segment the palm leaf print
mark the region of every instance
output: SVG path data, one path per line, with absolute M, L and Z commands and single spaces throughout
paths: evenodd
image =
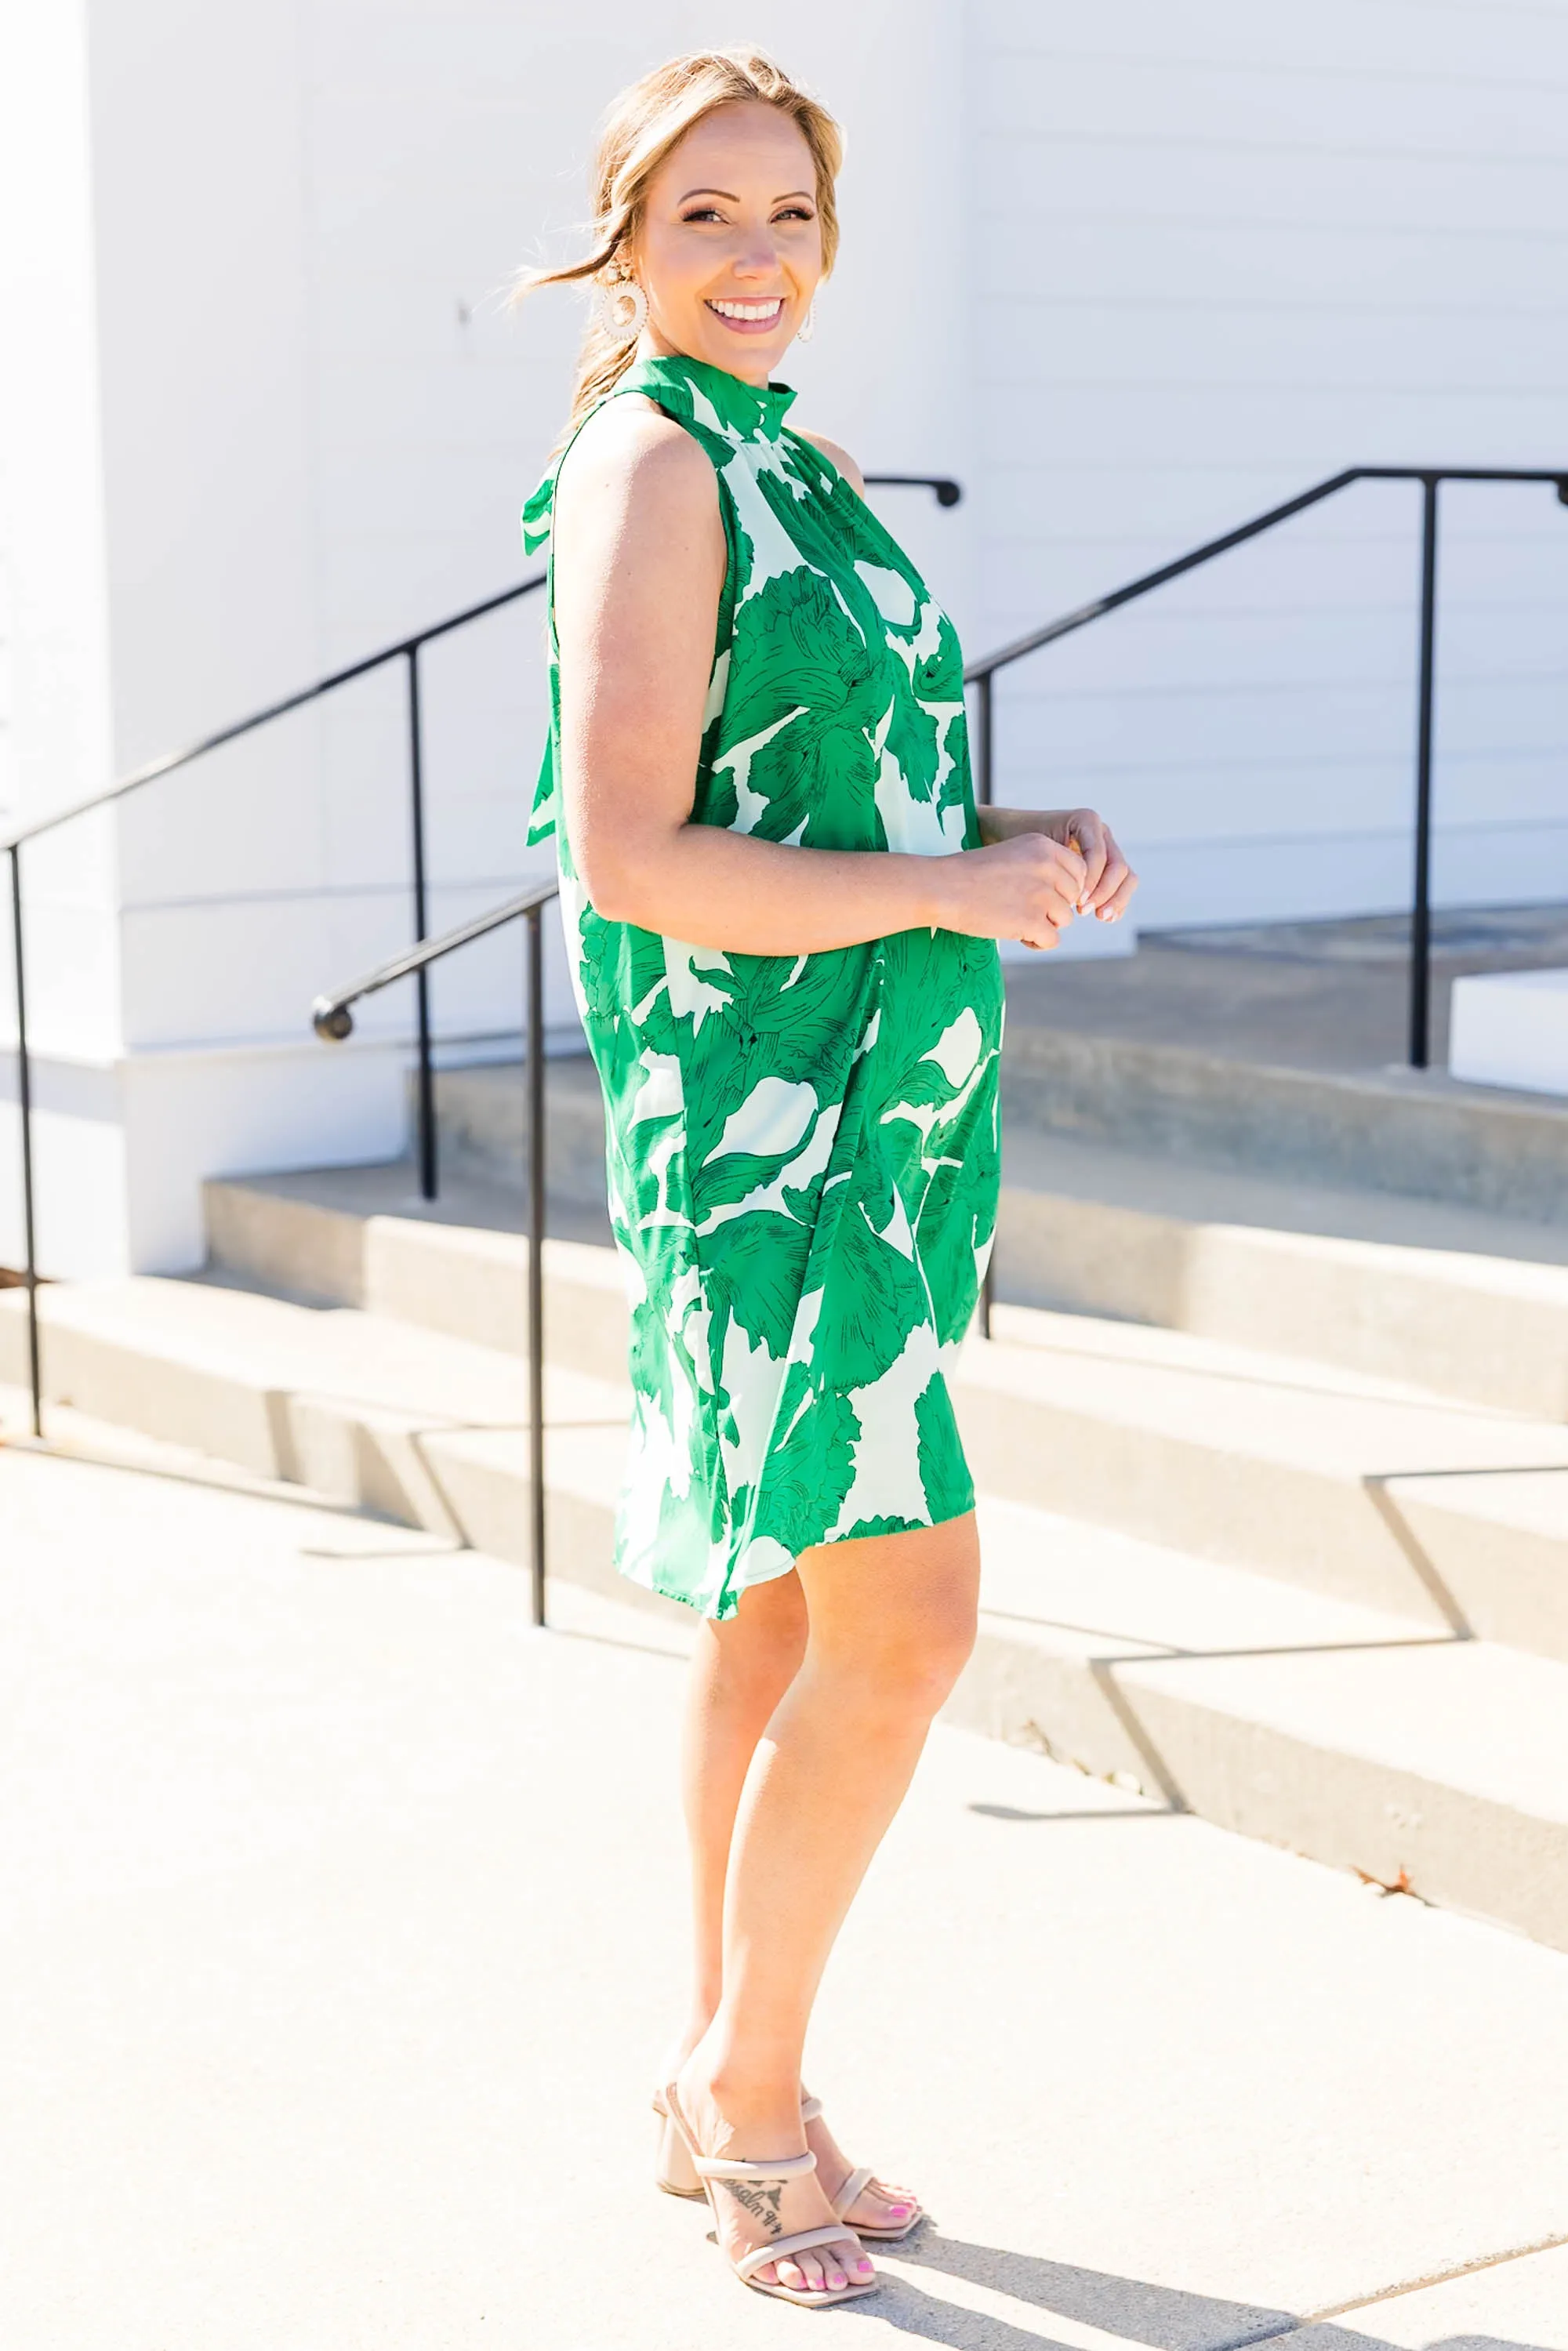
M 552 726 L 535 795 L 529 840 L 557 839 L 574 994 L 605 1093 L 612 1222 L 632 1301 L 632 1436 L 616 1527 L 622 1572 L 714 1617 L 732 1615 L 746 1585 L 785 1573 L 808 1545 L 930 1525 L 968 1510 L 974 1499 L 944 1369 L 970 1320 L 994 1228 L 998 1181 L 997 1066 L 1004 1017 L 999 960 L 993 944 L 923 929 L 825 952 L 768 956 L 695 946 L 599 915 L 576 881 L 559 810 L 559 673 L 552 648 Z M 714 464 L 729 556 L 693 804 L 694 820 L 807 848 L 951 854 L 977 844 L 957 636 L 910 560 L 849 482 L 783 420 L 794 396 L 786 385 L 752 386 L 707 363 L 674 356 L 635 362 L 607 397 L 643 395 L 691 434 Z M 524 510 L 530 549 L 549 532 L 553 471 Z

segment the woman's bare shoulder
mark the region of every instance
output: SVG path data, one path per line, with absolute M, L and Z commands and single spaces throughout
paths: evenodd
M 845 475 L 858 494 L 864 494 L 864 479 L 858 464 L 840 444 L 821 433 L 800 428 L 800 437 L 808 441 L 828 458 L 837 470 Z
M 717 508 L 716 477 L 712 463 L 690 433 L 640 393 L 628 392 L 606 401 L 581 428 L 558 471 L 555 509 L 557 525 L 586 513 L 609 508 L 658 524 Z

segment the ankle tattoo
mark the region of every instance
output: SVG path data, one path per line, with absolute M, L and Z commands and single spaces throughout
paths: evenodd
M 769 2236 L 780 2234 L 779 2206 L 783 2191 L 782 2182 L 765 2189 L 744 2181 L 725 2179 L 720 2182 L 752 2217 L 760 2222 Z

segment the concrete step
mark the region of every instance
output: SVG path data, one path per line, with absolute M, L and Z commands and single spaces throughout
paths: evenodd
M 1568 1667 L 1291 1588 L 1108 1531 L 982 1495 L 979 1509 L 985 1566 L 977 1649 L 945 1712 L 947 1720 L 1041 1750 L 1217 1823 L 1568 1948 Z M 690 1628 L 690 1614 L 631 1585 L 613 1570 L 612 1497 L 619 1472 L 619 1447 L 601 1428 L 552 1432 L 547 1458 L 552 1577 L 656 1614 L 675 1632 Z M 522 1562 L 529 1482 L 523 1440 L 515 1431 L 441 1434 L 429 1446 L 454 1521 L 475 1547 Z
M 948 1708 L 950 1719 L 1065 1759 L 1160 1802 L 1568 1948 L 1568 1668 L 1238 1571 L 1082 1520 L 986 1494 L 981 1504 L 985 1574 L 980 1642 Z M 213 1286 L 141 1281 L 47 1294 L 46 1321 L 51 1387 L 71 1383 L 70 1440 L 96 1416 L 206 1455 L 219 1450 L 253 1478 L 281 1479 L 508 1561 L 524 1559 L 529 1496 L 518 1365 L 504 1355 L 349 1310 L 314 1311 Z M 622 1458 L 624 1392 L 574 1374 L 553 1373 L 546 1387 L 551 1579 L 634 1604 L 689 1636 L 689 1614 L 618 1579 L 612 1565 L 612 1505 Z M 19 1322 L 0 1314 L 5 1372 L 15 1380 Z
M 1328 1185 L 1436 1199 L 1558 1226 L 1568 1224 L 1568 1102 L 1459 1081 L 1446 1073 L 1448 987 L 1459 974 L 1562 962 L 1568 909 L 1442 918 L 1432 973 L 1431 1070 L 1407 1068 L 1406 926 L 1385 920 L 1142 935 L 1135 956 L 1072 967 L 1048 957 L 1009 970 L 1004 1089 L 1012 1122 L 1125 1148 Z
M 946 1712 L 967 1726 L 1029 1744 L 1209 1820 L 1568 1949 L 1568 1667 L 1492 1645 L 1419 1633 L 1406 1621 L 1297 1593 L 1105 1531 L 989 1499 L 982 1507 L 985 1572 L 980 1643 Z
M 435 1074 L 435 1097 L 443 1169 L 456 1178 L 514 1186 L 520 1183 L 525 1162 L 525 1067 L 521 1061 L 496 1061 L 439 1069 Z M 603 1104 L 594 1064 L 585 1052 L 549 1056 L 546 1062 L 547 1141 L 547 1188 L 553 1196 L 601 1207 L 605 1200 Z
M 1568 1226 L 1547 1227 L 1451 1204 L 1350 1191 L 1113 1148 L 1012 1123 L 1006 1134 L 997 1260 L 997 1294 L 1010 1301 L 1128 1318 L 1409 1382 L 1468 1401 L 1545 1420 L 1568 1420 Z
M 525 1451 L 529 1409 L 528 1371 L 517 1356 L 387 1316 L 343 1308 L 316 1309 L 213 1283 L 138 1277 L 99 1283 L 49 1286 L 40 1295 L 44 1391 L 50 1403 L 234 1463 L 254 1477 L 298 1482 L 329 1498 L 462 1541 L 472 1540 L 445 1489 L 441 1446 L 499 1431 Z M 545 1381 L 545 1414 L 570 1457 L 586 1432 L 608 1432 L 612 1451 L 621 1447 L 629 1398 L 626 1387 L 550 1364 Z M 21 1293 L 0 1293 L 0 1380 L 20 1384 L 26 1371 Z
M 995 1310 L 992 1342 L 969 1342 L 956 1393 L 976 1481 L 991 1493 L 1093 1520 L 1333 1596 L 1568 1660 L 1568 1428 L 1457 1405 L 1413 1387 L 1171 1332 L 1003 1305 Z
M 469 1177 L 448 1175 L 434 1204 L 420 1199 L 414 1168 L 400 1164 L 207 1182 L 204 1189 L 212 1275 L 298 1301 L 358 1309 L 515 1354 L 527 1350 L 528 1243 L 519 1229 L 521 1195 Z M 624 1382 L 627 1336 L 624 1285 L 605 1218 L 555 1199 L 544 1250 L 546 1349 L 549 1361 L 619 1383 Z
M 1521 1092 L 1469 1085 L 1437 1071 L 1340 1071 L 1251 1061 L 1168 1041 L 1101 1035 L 1009 1017 L 1003 1080 L 1005 1117 L 1012 1129 L 1026 1125 L 1112 1145 L 1329 1185 L 1449 1202 L 1497 1215 L 1559 1226 L 1568 1223 L 1568 1105 Z
M 997 1258 L 997 1293 L 1006 1301 L 1155 1323 L 1416 1384 L 1450 1396 L 1542 1420 L 1568 1420 L 1568 1227 L 1548 1228 L 1444 1204 L 1332 1189 L 1134 1154 L 1019 1127 L 1008 1134 Z M 516 1233 L 524 1218 L 514 1139 L 488 1163 L 449 1152 L 438 1203 L 422 1202 L 410 1164 L 210 1182 L 204 1193 L 213 1264 L 283 1293 L 371 1307 L 396 1255 L 408 1270 L 422 1245 L 455 1267 L 465 1245 L 434 1238 L 441 1228 L 497 1237 Z M 596 1081 L 590 1064 L 553 1064 L 551 1115 L 559 1119 L 548 1215 L 552 1234 L 597 1243 L 609 1240 Z M 502 1322 L 522 1331 L 521 1254 L 493 1246 L 501 1290 L 489 1296 L 459 1287 L 448 1296 L 444 1272 L 423 1311 L 390 1292 L 384 1309 L 497 1344 Z M 486 1103 L 503 1123 L 517 1076 L 493 1068 L 472 1077 L 474 1117 Z M 419 1229 L 402 1237 L 392 1228 L 399 1218 Z M 492 1172 L 511 1160 L 510 1182 Z
M 999 1303 L 992 1345 L 971 1342 L 958 1389 L 976 1474 L 993 1492 L 1102 1522 L 1312 1589 L 1568 1660 L 1568 1427 L 1454 1401 L 1366 1370 L 1310 1363 L 1209 1335 Z M 231 1270 L 497 1347 L 521 1347 L 527 1246 L 514 1235 L 439 1224 L 430 1215 L 372 1214 L 365 1171 L 340 1171 L 329 1178 L 283 1177 L 208 1186 L 213 1245 Z M 552 1362 L 613 1384 L 624 1377 L 625 1311 L 616 1262 L 610 1249 L 553 1239 L 546 1242 L 546 1346 Z M 1438 1321 L 1447 1271 L 1440 1266 L 1425 1287 L 1419 1271 L 1389 1273 L 1390 1296 L 1406 1280 L 1429 1325 Z M 1507 1364 L 1507 1263 L 1479 1303 Z M 1541 1304 L 1534 1393 L 1551 1395 L 1552 1302 Z M 1229 1303 L 1218 1279 L 1191 1292 L 1224 1326 Z M 1286 1264 L 1306 1318 L 1312 1308 L 1308 1276 Z M 1094 1244 L 1109 1283 L 1123 1280 L 1113 1249 Z M 1354 1253 L 1330 1267 L 1346 1292 L 1354 1289 Z M 1472 1307 L 1461 1280 L 1447 1302 L 1458 1315 Z M 1112 1212 L 1091 1206 L 1081 1238 L 1094 1242 L 1094 1220 Z M 476 1194 L 446 1204 L 449 1215 L 481 1205 Z M 1258 1238 L 1238 1229 L 1234 1248 L 1242 1256 Z M 1521 1311 L 1521 1355 L 1533 1326 Z M 1548 1283 L 1560 1269 L 1522 1269 Z

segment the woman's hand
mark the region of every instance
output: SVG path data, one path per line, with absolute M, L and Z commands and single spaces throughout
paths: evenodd
M 1076 841 L 1087 868 L 1085 888 L 1077 911 L 1092 914 L 1101 921 L 1114 922 L 1125 910 L 1138 883 L 1105 820 L 1094 810 L 1085 808 L 1064 811 L 1061 820 L 1067 829 L 1066 837 Z
M 982 848 L 932 861 L 945 888 L 940 926 L 973 936 L 1018 939 L 1033 947 L 1054 947 L 1059 932 L 1069 924 L 1089 884 L 1087 862 L 1078 851 L 1036 827 L 1020 831 Z
M 1099 921 L 1115 922 L 1124 912 L 1138 883 L 1105 820 L 1091 808 L 1059 810 L 1026 810 L 987 807 L 978 810 L 983 840 L 998 845 L 1031 836 L 1044 838 L 1080 852 L 1084 867 L 1084 883 L 1073 904 L 1073 912 L 1093 914 Z M 1026 945 L 1053 945 L 1055 940 L 1029 940 Z

